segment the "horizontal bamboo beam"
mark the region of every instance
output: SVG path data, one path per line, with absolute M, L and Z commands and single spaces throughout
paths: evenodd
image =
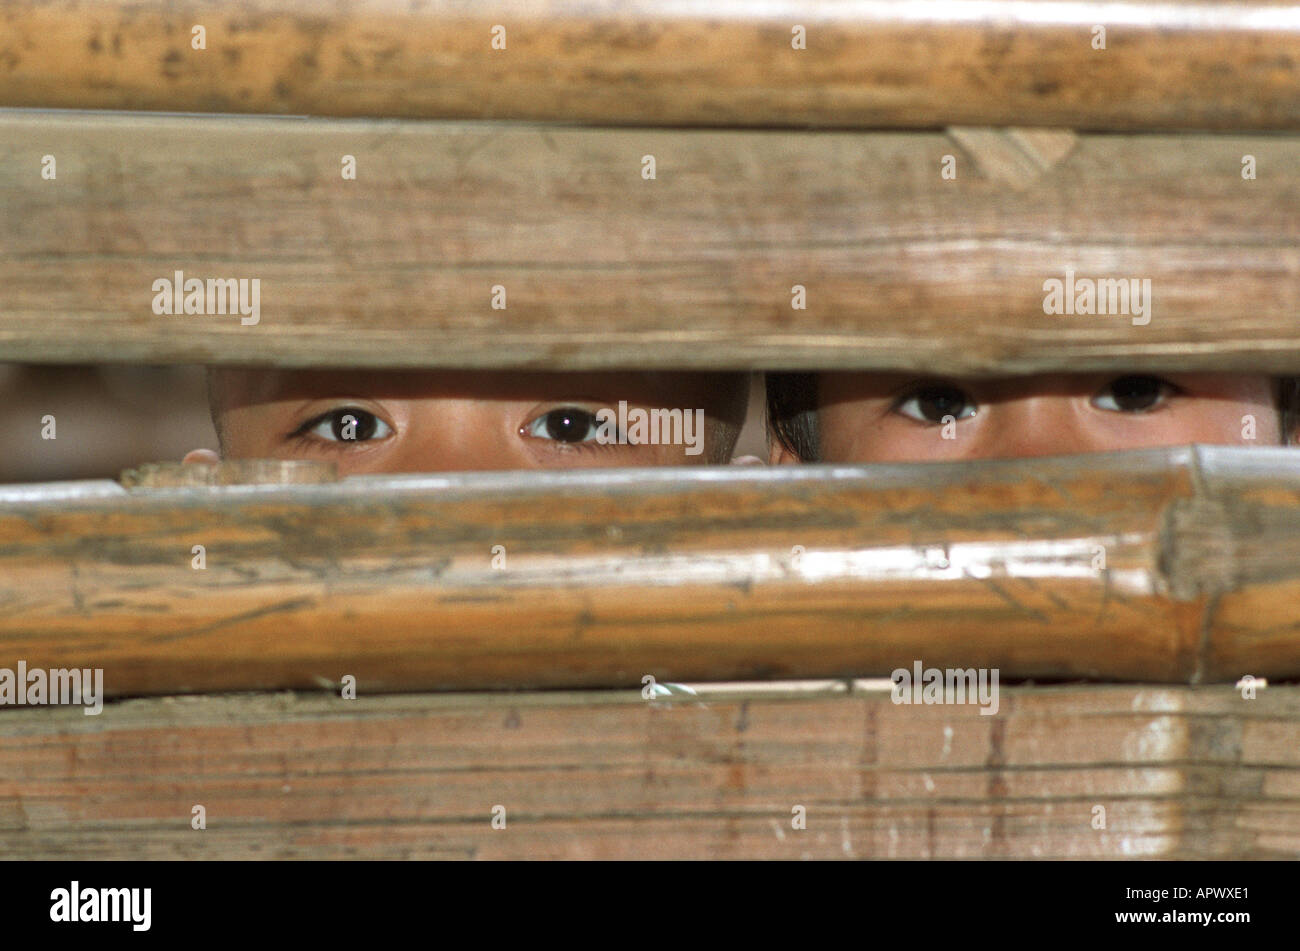
M 108 695 L 328 687 L 350 674 L 365 691 L 636 686 L 648 675 L 660 681 L 886 676 L 915 666 L 998 669 L 1002 679 L 1089 678 L 1189 683 L 1300 676 L 1300 471 L 1292 450 L 1190 448 L 972 464 L 571 471 L 351 477 L 335 483 L 123 489 L 114 482 L 62 483 L 0 488 L 0 668 L 101 668 Z
M 478 124 L 7 115 L 0 119 L 0 249 L 0 359 L 66 362 L 126 361 L 479 368 L 882 368 L 972 374 L 1132 368 L 1300 373 L 1300 137 L 1076 136 L 1070 133 L 960 129 L 947 134 L 574 129 Z M 1065 282 L 1076 279 L 1151 282 L 1127 314 L 1049 313 L 1050 280 Z M 247 315 L 214 293 L 210 315 L 164 313 L 176 298 L 154 282 L 245 280 Z M 642 178 L 644 156 L 656 157 L 655 179 Z M 347 155 L 356 160 L 356 180 L 342 178 Z M 1253 157 L 1256 179 L 1242 178 L 1246 156 Z M 57 178 L 41 177 L 51 155 Z M 942 177 L 948 155 L 957 178 Z
M 0 710 L 0 853 L 11 859 L 390 859 L 431 858 L 670 859 L 929 858 L 1248 859 L 1300 858 L 1300 687 L 1267 686 L 1248 699 L 1230 687 L 1079 686 L 1006 688 L 998 714 L 984 717 L 973 707 L 895 705 L 885 691 L 711 693 L 701 684 L 699 697 L 646 702 L 637 691 L 333 698 L 287 694 L 139 700 L 110 705 L 94 722 L 68 709 Z M 193 828 L 201 804 L 205 829 Z
M 361 0 L 323 5 L 305 0 L 254 0 L 233 6 L 219 0 L 49 3 L 13 0 L 5 4 L 6 43 L 0 61 L 0 106 L 441 118 L 478 118 L 662 124 L 929 127 L 958 124 L 1035 125 L 1106 129 L 1300 129 L 1300 14 L 1284 0 L 1206 0 L 1055 3 L 1048 0 L 828 0 L 755 5 L 744 0 L 505 0 L 486 7 L 450 0 L 410 4 L 393 0 Z

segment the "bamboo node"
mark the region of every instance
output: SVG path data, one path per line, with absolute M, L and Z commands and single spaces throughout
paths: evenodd
M 1180 499 L 1171 503 L 1167 512 L 1160 553 L 1160 568 L 1168 584 L 1170 593 L 1176 600 L 1191 601 L 1233 589 L 1237 583 L 1237 544 L 1230 527 L 1231 521 L 1226 507 L 1222 502 L 1206 499 Z

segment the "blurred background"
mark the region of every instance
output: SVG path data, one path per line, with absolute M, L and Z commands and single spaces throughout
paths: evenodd
M 0 363 L 0 483 L 102 478 L 116 478 L 120 471 L 146 462 L 179 461 L 193 448 L 218 448 L 207 405 L 205 370 L 200 366 L 33 365 Z M 757 380 L 751 395 L 749 417 L 736 452 L 767 458 L 762 423 L 762 392 Z M 42 439 L 43 417 L 54 416 L 56 439 Z
M 121 470 L 149 461 L 179 461 L 191 448 L 216 447 L 216 438 L 207 407 L 205 371 L 201 366 L 170 366 L 160 367 L 97 365 L 81 366 L 0 364 L 0 483 L 116 477 Z M 54 416 L 56 439 L 42 439 L 43 417 Z

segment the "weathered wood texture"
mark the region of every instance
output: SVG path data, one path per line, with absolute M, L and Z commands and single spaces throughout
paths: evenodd
M 950 134 L 565 129 L 476 124 L 8 115 L 0 124 L 0 359 L 372 366 L 608 368 L 890 368 L 972 374 L 1145 367 L 1300 373 L 1300 137 L 1079 136 L 1058 132 L 955 130 Z M 259 280 L 260 320 L 244 325 L 242 316 L 156 315 L 153 283 L 178 271 L 187 278 Z M 1150 279 L 1149 324 L 1137 315 L 1048 315 L 1043 284 L 1068 272 L 1091 279 Z M 357 180 L 341 178 L 346 155 L 357 159 Z M 57 179 L 40 176 L 46 154 L 57 160 Z M 656 157 L 656 179 L 641 178 L 645 155 Z M 1241 177 L 1246 154 L 1256 160 L 1256 180 Z M 940 177 L 947 155 L 955 157 L 956 180 Z M 806 288 L 806 309 L 794 309 L 793 286 Z M 505 289 L 505 309 L 492 308 L 497 285 Z
M 332 483 L 338 481 L 338 467 L 334 462 L 314 460 L 238 459 L 198 465 L 170 462 L 145 464 L 123 471 L 116 480 L 126 489 L 147 489 L 221 486 L 226 485 L 280 485 Z
M 707 858 L 1300 858 L 1300 688 L 1268 686 L 1248 700 L 1230 686 L 1002 688 L 998 713 L 981 716 L 978 707 L 895 705 L 887 691 L 782 696 L 743 693 L 647 703 L 637 692 L 334 698 L 291 694 L 137 700 L 108 706 L 98 718 L 67 708 L 0 709 L 0 857 L 29 859 L 532 858 L 702 859 Z M 191 829 L 193 806 L 205 806 L 207 828 Z M 505 806 L 505 829 L 491 828 L 493 806 Z M 806 810 L 806 829 L 793 829 L 794 806 Z
M 1053 459 L 886 466 L 670 469 L 352 477 L 333 484 L 124 490 L 110 482 L 0 488 L 0 666 L 104 668 L 105 689 L 113 695 L 313 687 L 354 675 L 364 691 L 638 685 L 645 674 L 667 681 L 887 675 L 920 659 L 933 667 L 998 667 L 1003 678 L 1096 678 L 1199 683 L 1254 676 L 1300 677 L 1300 454 L 1288 449 L 1176 449 Z M 204 545 L 205 568 L 194 568 L 195 545 Z
M 1300 128 L 1300 14 L 1286 0 L 1054 3 L 1047 0 L 826 0 L 755 5 L 745 0 L 508 0 L 486 6 L 450 0 L 413 4 L 391 0 L 322 4 L 305 0 L 162 3 L 11 1 L 5 4 L 5 36 L 0 58 L 0 105 L 18 106 L 445 118 L 542 119 L 609 123 L 931 127 L 953 124 L 1009 124 L 1099 128 Z M 505 49 L 492 49 L 495 26 L 504 27 Z M 795 49 L 795 25 L 806 28 L 806 49 Z M 194 26 L 203 26 L 206 49 L 194 49 Z M 1105 49 L 1094 48 L 1097 26 L 1105 28 Z

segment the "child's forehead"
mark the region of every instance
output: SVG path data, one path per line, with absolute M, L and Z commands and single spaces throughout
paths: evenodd
M 642 399 L 655 397 L 669 399 L 708 391 L 696 374 L 648 372 L 566 372 L 331 369 L 240 369 L 215 370 L 212 383 L 219 403 L 222 407 L 336 396 L 350 396 L 383 399 L 445 398 L 450 399 L 507 400 L 562 398 Z
M 821 385 L 826 391 L 887 395 L 897 388 L 920 382 L 942 382 L 981 391 L 991 397 L 1010 399 L 1033 396 L 1070 398 L 1090 394 L 1121 377 L 1156 377 L 1184 388 L 1187 396 L 1202 396 L 1218 399 L 1270 399 L 1276 384 L 1272 377 L 1261 374 L 1208 373 L 1163 373 L 1158 371 L 1134 370 L 1125 372 L 1026 375 L 1012 377 L 952 378 L 904 373 L 837 372 L 822 375 Z

